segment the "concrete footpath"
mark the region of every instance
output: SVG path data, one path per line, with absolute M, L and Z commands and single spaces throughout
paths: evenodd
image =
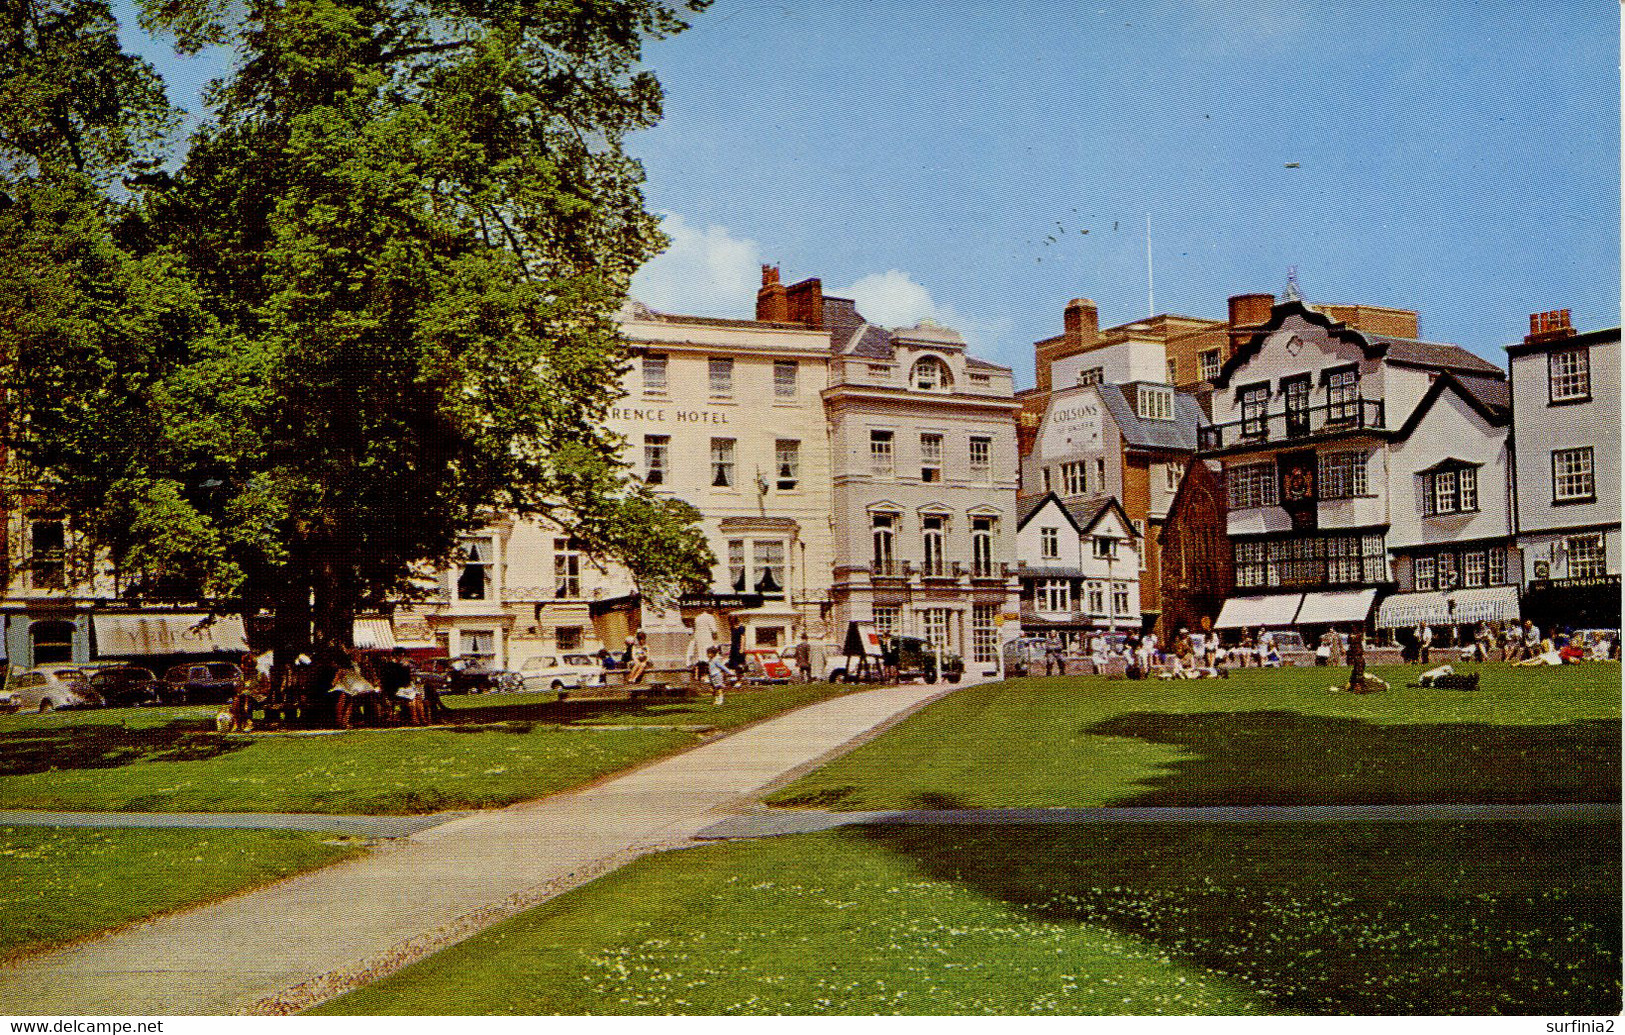
M 765 787 L 814 768 L 955 688 L 949 686 L 901 686 L 856 693 L 811 705 L 627 773 L 537 801 L 473 814 L 425 829 L 368 854 L 224 901 L 151 921 L 95 940 L 0 967 L 0 1013 L 161 1015 L 278 1014 L 295 1011 L 366 983 L 652 850 L 686 843 Z

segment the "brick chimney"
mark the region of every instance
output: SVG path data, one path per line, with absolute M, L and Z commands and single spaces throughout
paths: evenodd
M 1066 305 L 1064 312 L 1063 334 L 1035 343 L 1035 375 L 1038 388 L 1046 392 L 1052 390 L 1052 376 L 1051 365 L 1055 362 L 1093 347 L 1099 339 L 1098 312 L 1094 302 L 1084 298 L 1075 298 Z
M 762 285 L 758 292 L 756 308 L 756 320 L 766 322 L 788 322 L 789 314 L 786 288 L 780 283 L 780 272 L 777 266 L 763 264 L 762 269 Z
M 1571 311 L 1566 309 L 1541 313 L 1531 314 L 1529 318 L 1530 332 L 1524 339 L 1526 344 L 1532 344 L 1563 339 L 1574 336 L 1576 332 L 1571 321 Z
M 785 296 L 788 321 L 801 324 L 815 331 L 824 327 L 824 309 L 820 278 L 809 278 L 785 288 Z
M 1231 296 L 1228 301 L 1228 329 L 1229 341 L 1227 359 L 1235 354 L 1246 340 L 1270 319 L 1274 303 L 1274 296 L 1267 293 L 1252 293 Z

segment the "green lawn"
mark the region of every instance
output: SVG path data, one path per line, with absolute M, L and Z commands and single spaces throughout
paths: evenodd
M 721 708 L 705 702 L 630 706 L 623 702 L 585 703 L 559 715 L 537 705 L 488 697 L 459 702 L 461 717 L 484 720 L 446 728 L 366 730 L 316 735 L 223 736 L 214 731 L 214 708 L 124 709 L 0 717 L 0 808 L 136 811 L 281 811 L 359 814 L 403 814 L 505 805 L 567 788 L 698 743 L 703 734 L 686 726 L 728 729 L 848 689 L 816 684 L 733 693 Z
M 693 849 L 645 859 L 322 1008 L 334 1014 L 1342 1014 L 1614 1014 L 1620 1010 L 1620 833 L 1612 825 L 1373 824 L 1301 826 L 874 827 Z
M 0 957 L 61 943 L 189 905 L 221 898 L 355 854 L 360 847 L 329 835 L 276 831 L 0 827 Z
M 1031 678 L 965 689 L 915 715 L 892 731 L 770 796 L 773 805 L 842 809 L 1219 805 L 1618 801 L 1620 796 L 1620 665 L 1602 663 L 1558 668 L 1480 667 L 1483 689 L 1469 692 L 1406 688 L 1420 670 L 1416 666 L 1378 669 L 1394 689 L 1364 696 L 1329 692 L 1329 686 L 1346 681 L 1347 669 L 1240 670 L 1227 680 L 1129 681 L 1082 677 Z

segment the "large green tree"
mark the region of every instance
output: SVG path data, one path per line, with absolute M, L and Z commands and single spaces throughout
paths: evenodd
M 448 561 L 459 537 L 497 511 L 554 519 L 595 553 L 624 563 L 651 596 L 706 579 L 710 557 L 688 506 L 651 495 L 628 476 L 603 421 L 625 361 L 613 317 L 633 272 L 664 243 L 640 196 L 641 168 L 623 152 L 624 135 L 660 118 L 659 84 L 639 67 L 643 42 L 684 28 L 678 11 L 650 0 L 144 0 L 143 23 L 187 51 L 223 45 L 235 56 L 230 74 L 210 90 L 208 113 L 170 172 L 157 164 L 172 119 L 153 69 L 123 53 L 103 0 L 0 0 L 0 256 L 0 369 L 12 401 L 4 424 L 14 465 L 67 512 L 79 541 L 113 562 L 131 592 L 229 597 L 276 614 L 281 647 L 346 644 L 357 609 L 410 592 L 424 565 Z

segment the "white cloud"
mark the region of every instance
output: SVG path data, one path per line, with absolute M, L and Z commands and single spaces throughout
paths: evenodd
M 756 293 L 760 283 L 761 248 L 754 240 L 736 238 L 723 226 L 694 227 L 677 213 L 663 213 L 662 228 L 672 241 L 668 249 L 645 265 L 633 278 L 631 288 L 633 297 L 658 311 L 688 315 L 747 318 L 754 316 Z
M 860 279 L 850 286 L 828 292 L 837 297 L 851 298 L 862 315 L 872 323 L 889 328 L 911 326 L 926 318 L 951 326 L 925 287 L 915 282 L 909 274 L 893 269 L 882 274 L 871 274 Z
M 853 299 L 859 313 L 872 323 L 889 328 L 913 326 L 925 318 L 959 332 L 966 340 L 972 354 L 997 361 L 1003 358 L 1013 326 L 1007 317 L 983 319 L 959 311 L 952 305 L 937 302 L 928 290 L 905 272 L 893 268 L 885 273 L 865 276 L 848 287 L 826 292 L 831 295 Z

